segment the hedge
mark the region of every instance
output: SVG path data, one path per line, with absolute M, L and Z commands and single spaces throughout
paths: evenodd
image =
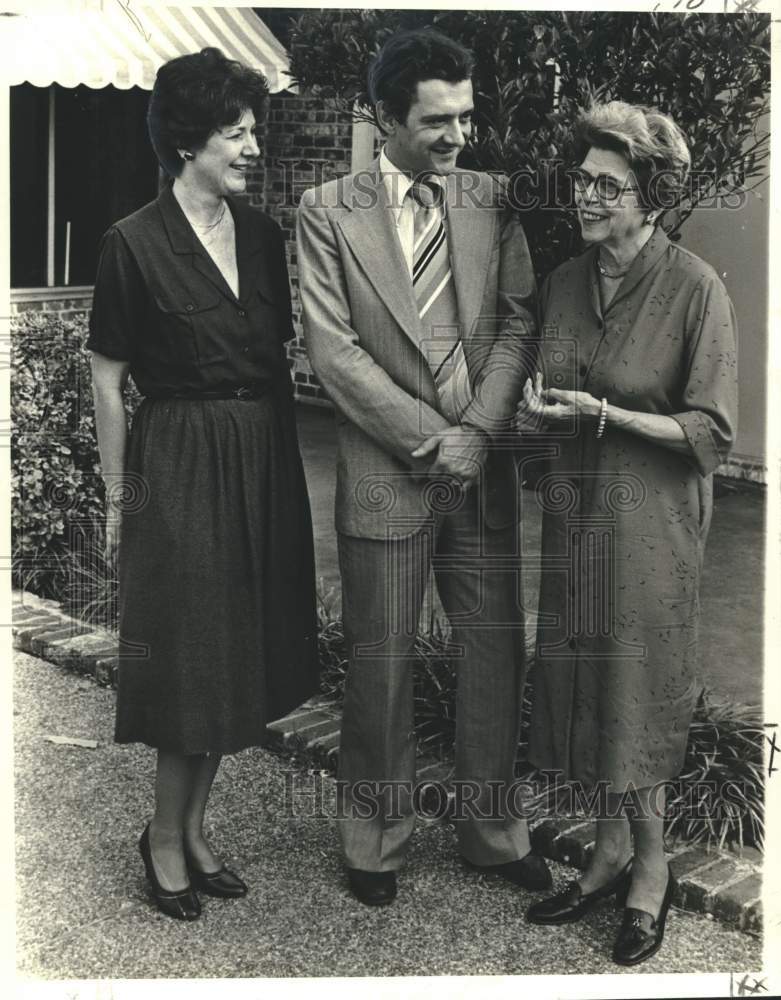
M 371 117 L 366 89 L 367 70 L 371 60 L 387 37 L 400 28 L 433 26 L 470 48 L 475 56 L 475 137 L 458 160 L 460 165 L 515 178 L 512 190 L 540 279 L 583 248 L 565 168 L 572 166 L 572 125 L 579 109 L 594 99 L 617 99 L 654 106 L 672 115 L 687 136 L 692 152 L 693 180 L 690 192 L 663 223 L 673 237 L 696 205 L 736 206 L 752 187 L 765 181 L 769 152 L 770 14 L 634 13 L 608 11 L 414 10 L 329 8 L 308 10 L 291 21 L 289 32 L 292 74 L 301 87 L 333 99 L 361 117 Z
M 108 590 L 115 590 L 114 573 L 103 561 L 105 495 L 96 441 L 89 352 L 84 347 L 87 334 L 85 319 L 65 320 L 52 313 L 24 312 L 13 319 L 11 355 L 13 377 L 11 387 L 12 542 L 14 584 L 43 596 L 88 608 Z M 129 417 L 140 399 L 131 385 L 125 400 Z M 107 606 L 108 621 L 110 625 L 112 613 Z

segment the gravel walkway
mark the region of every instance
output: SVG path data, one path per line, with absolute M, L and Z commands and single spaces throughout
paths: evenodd
M 619 918 L 607 907 L 572 928 L 544 929 L 525 924 L 522 913 L 534 896 L 463 870 L 455 856 L 452 830 L 439 824 L 418 827 L 394 906 L 372 911 L 351 898 L 341 872 L 336 832 L 328 815 L 333 807 L 331 781 L 293 770 L 289 762 L 259 748 L 225 759 L 215 786 L 209 820 L 215 842 L 252 888 L 246 900 L 227 902 L 205 898 L 202 920 L 187 926 L 158 915 L 147 894 L 136 842 L 150 811 L 154 753 L 142 747 L 119 747 L 112 743 L 114 692 L 26 654 L 16 653 L 15 734 L 18 911 L 17 953 L 20 976 L 47 979 L 237 977 L 484 975 L 575 973 L 621 973 L 608 956 Z M 698 915 L 672 910 L 664 949 L 642 969 L 648 973 L 724 973 L 724 996 L 729 994 L 729 972 L 761 969 L 760 942 Z M 97 740 L 96 749 L 50 743 L 46 735 Z M 554 865 L 557 883 L 574 872 Z

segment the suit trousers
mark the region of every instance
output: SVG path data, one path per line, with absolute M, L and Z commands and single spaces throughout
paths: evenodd
M 517 524 L 501 530 L 487 528 L 479 511 L 478 489 L 470 488 L 450 512 L 437 515 L 430 524 L 412 534 L 393 538 L 394 524 L 389 521 L 387 541 L 338 535 L 344 627 L 349 659 L 339 757 L 340 806 L 339 827 L 346 865 L 368 871 L 398 870 L 414 827 L 415 743 L 413 701 L 414 640 L 432 566 L 441 602 L 451 624 L 457 685 L 455 754 L 456 808 L 455 823 L 460 853 L 475 864 L 498 864 L 520 858 L 530 850 L 527 824 L 515 807 L 508 811 L 505 797 L 512 789 L 519 732 L 524 673 L 523 609 Z

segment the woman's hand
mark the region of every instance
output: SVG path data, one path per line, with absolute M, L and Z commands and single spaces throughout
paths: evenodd
M 121 533 L 121 515 L 110 507 L 106 517 L 105 534 L 105 554 L 106 562 L 111 565 L 115 565 L 118 559 Z
M 595 419 L 599 417 L 602 403 L 588 392 L 577 390 L 567 390 L 549 389 L 544 391 L 545 399 L 545 405 L 543 409 L 543 418 L 548 421 L 560 421 L 576 419 L 585 417 Z
M 531 378 L 527 378 L 523 391 L 523 398 L 518 402 L 515 418 L 515 428 L 520 433 L 539 433 L 543 428 L 543 412 L 545 404 L 542 377 L 541 373 L 537 371 L 533 384 Z
M 540 430 L 540 423 L 549 424 L 586 418 L 595 419 L 599 417 L 602 403 L 588 392 L 577 390 L 544 389 L 541 372 L 536 372 L 534 384 L 528 378 L 524 387 L 524 398 L 519 402 L 516 414 L 516 428 L 521 432 L 527 433 Z
M 105 557 L 108 563 L 116 562 L 120 540 L 121 510 L 120 495 L 115 492 L 115 484 L 121 481 L 124 473 L 128 431 L 123 396 L 129 373 L 129 363 L 107 358 L 93 351 L 91 364 L 96 428 L 103 476 L 106 487 Z

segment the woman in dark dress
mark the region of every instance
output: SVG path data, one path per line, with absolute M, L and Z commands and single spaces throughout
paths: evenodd
M 627 966 L 646 959 L 660 947 L 674 883 L 665 860 L 663 838 L 664 784 L 680 774 L 695 699 L 699 577 L 712 508 L 712 473 L 729 452 L 736 429 L 737 391 L 734 312 L 722 282 L 710 266 L 669 239 L 658 224 L 663 209 L 676 202 L 686 181 L 690 160 L 684 137 L 671 118 L 650 109 L 613 102 L 584 111 L 577 125 L 581 160 L 575 175 L 576 203 L 583 236 L 591 247 L 553 272 L 541 290 L 541 375 L 527 383 L 519 417 L 523 427 L 541 418 L 559 451 L 537 493 L 544 512 L 540 614 L 529 757 L 536 765 L 606 794 L 607 812 L 598 819 L 595 851 L 585 875 L 555 895 L 530 906 L 528 919 L 550 925 L 579 919 L 598 899 L 614 895 L 627 904 L 612 958 Z
M 225 867 L 204 834 L 204 812 L 221 755 L 263 743 L 266 722 L 285 714 L 317 690 L 316 616 L 311 518 L 295 428 L 292 389 L 283 343 L 293 334 L 283 236 L 274 220 L 235 197 L 246 191 L 247 172 L 259 155 L 254 129 L 268 97 L 264 77 L 212 49 L 171 60 L 158 73 L 148 111 L 149 134 L 169 181 L 155 201 L 112 226 L 102 242 L 90 327 L 97 433 L 108 500 L 107 549 L 119 553 L 121 657 L 115 740 L 143 743 L 158 749 L 154 815 L 139 846 L 158 907 L 169 916 L 192 920 L 201 912 L 194 888 L 221 897 L 241 897 L 248 887 Z M 128 435 L 122 393 L 130 373 L 143 397 Z

